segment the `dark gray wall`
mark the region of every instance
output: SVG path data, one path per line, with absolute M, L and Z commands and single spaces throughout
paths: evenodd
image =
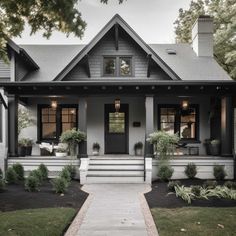
M 30 70 L 29 69 L 20 58 L 16 57 L 15 68 L 16 66 L 15 71 L 15 75 L 16 81 L 19 81 L 23 79 L 27 74 Z
M 103 77 L 103 56 L 132 56 L 133 60 L 132 59 L 133 65 L 132 66 L 133 73 L 133 77 L 142 78 L 147 78 L 147 72 L 148 64 L 147 55 L 138 45 L 131 37 L 121 30 L 120 29 L 119 36 L 119 48 L 120 49 L 116 50 L 114 33 L 112 30 L 106 34 L 89 53 L 89 64 L 91 76 L 93 78 L 99 78 Z M 63 80 L 77 80 L 81 78 L 87 78 L 88 74 L 85 69 L 84 63 L 80 62 Z M 154 60 L 152 62 L 151 78 L 155 78 L 159 80 L 163 80 L 170 79 L 163 71 L 158 65 L 154 64 Z

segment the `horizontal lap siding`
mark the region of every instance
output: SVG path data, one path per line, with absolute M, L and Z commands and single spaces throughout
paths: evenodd
M 10 78 L 10 64 L 5 63 L 4 61 L 0 59 L 0 78 Z

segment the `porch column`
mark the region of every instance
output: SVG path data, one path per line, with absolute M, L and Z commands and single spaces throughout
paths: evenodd
M 87 103 L 86 98 L 83 98 L 79 99 L 79 111 L 78 122 L 79 122 L 78 126 L 81 131 L 85 132 L 86 136 L 87 134 Z M 88 157 L 87 152 L 87 141 L 84 141 L 79 144 L 79 156 L 80 158 L 84 158 Z
M 8 149 L 9 156 L 16 157 L 14 156 L 18 156 L 18 97 L 14 95 L 15 96 L 9 96 L 8 99 L 8 145 L 9 151 Z
M 233 112 L 232 103 L 232 98 L 229 96 L 225 96 L 221 98 L 221 156 L 232 156 L 232 133 L 233 127 L 232 116 Z
M 146 119 L 146 130 L 145 135 L 146 139 L 148 137 L 150 133 L 154 132 L 154 96 L 152 95 L 148 95 L 145 97 L 145 101 Z M 148 142 L 145 139 L 145 157 L 152 157 L 153 155 L 153 145 L 152 145 Z

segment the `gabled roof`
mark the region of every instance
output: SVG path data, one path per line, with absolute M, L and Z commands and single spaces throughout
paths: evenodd
M 135 41 L 148 55 L 152 55 L 152 59 L 174 80 L 180 80 L 180 79 L 176 73 L 157 55 L 149 45 L 144 42 L 141 38 L 120 16 L 120 15 L 116 14 L 104 27 L 91 41 L 91 42 L 82 49 L 65 68 L 53 79 L 56 80 L 62 80 L 77 64 L 81 59 L 89 53 L 89 52 L 102 38 L 115 24 L 117 24 L 123 28 Z
M 197 81 L 202 80 L 207 81 L 218 80 L 232 80 L 225 70 L 219 65 L 213 57 L 200 57 L 196 55 L 192 48 L 190 44 L 184 43 L 186 44 L 150 44 L 151 48 L 160 56 L 165 63 L 169 65 L 182 80 L 189 81 Z M 169 49 L 175 50 L 176 54 L 168 54 L 167 51 Z

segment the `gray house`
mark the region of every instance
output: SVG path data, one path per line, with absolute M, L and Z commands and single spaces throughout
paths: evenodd
M 36 168 L 40 163 L 44 163 L 48 166 L 51 176 L 55 176 L 65 164 L 72 164 L 77 166 L 81 182 L 149 182 L 156 177 L 156 166 L 159 159 L 153 159 L 153 147 L 145 141 L 148 135 L 156 130 L 163 130 L 169 133 L 178 133 L 181 139 L 171 163 L 175 170 L 173 178 L 184 178 L 183 169 L 190 162 L 195 162 L 198 167 L 198 178 L 212 178 L 212 168 L 214 164 L 224 165 L 228 174 L 227 178 L 233 178 L 234 173 L 233 150 L 234 111 L 234 94 L 236 90 L 236 84 L 222 68 L 218 65 L 213 56 L 213 25 L 212 18 L 205 16 L 200 17 L 193 26 L 192 35 L 192 44 L 147 44 L 137 34 L 119 15 L 115 15 L 93 39 L 88 45 L 17 45 L 12 41 L 8 42 L 9 65 L 1 61 L 0 68 L 1 106 L 0 139 L 1 143 L 0 160 L 0 165 L 3 169 L 17 162 L 22 163 L 27 171 Z M 68 157 L 42 156 L 40 150 L 40 143 L 57 144 L 62 132 L 72 128 L 78 128 L 87 134 L 87 141 L 80 143 L 78 154 L 80 158 L 72 160 Z M 20 157 L 18 151 L 18 143 L 17 124 L 18 114 L 17 109 L 20 104 L 28 110 L 33 121 L 31 126 L 23 130 L 19 137 L 31 138 L 35 142 L 32 152 L 32 156 Z M 204 144 L 208 139 L 220 141 L 220 152 L 213 156 L 209 155 Z M 135 156 L 134 144 L 141 141 L 144 145 L 142 156 Z M 99 142 L 101 149 L 98 157 L 94 157 L 92 147 L 95 142 Z

